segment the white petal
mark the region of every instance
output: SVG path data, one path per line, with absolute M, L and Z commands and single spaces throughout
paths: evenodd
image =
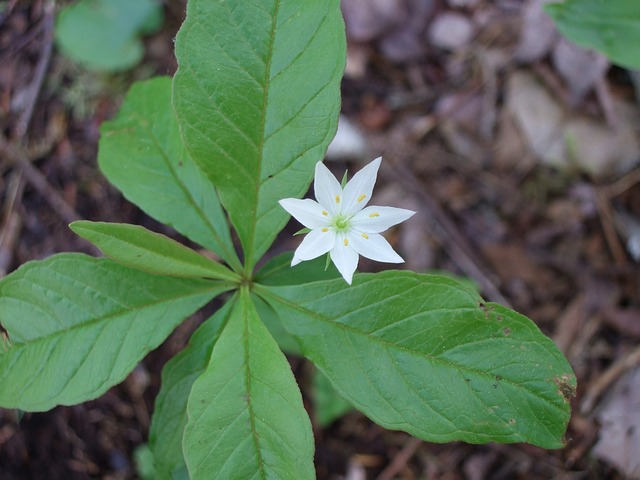
M 305 199 L 287 198 L 279 201 L 280 205 L 299 222 L 306 227 L 313 229 L 328 226 L 330 222 L 329 219 L 328 214 L 320 204 L 310 199 Z M 327 215 L 321 214 L 324 210 Z
M 357 266 L 359 257 L 356 251 L 348 243 L 345 245 L 344 241 L 347 237 L 343 235 L 339 235 L 334 246 L 331 250 L 330 255 L 333 262 L 340 273 L 349 285 L 352 283 L 352 278 Z
M 314 229 L 306 235 L 294 254 L 294 258 L 292 262 L 292 266 L 298 263 L 316 258 L 326 253 L 332 249 L 336 242 L 336 232 L 328 228 L 326 232 L 321 229 Z
M 362 232 L 353 231 L 348 234 L 349 243 L 358 254 L 375 261 L 390 263 L 403 263 L 404 261 L 393 249 L 386 239 L 380 235 L 375 233 L 369 234 Z
M 413 216 L 416 212 L 410 210 L 392 207 L 378 206 L 369 206 L 354 215 L 350 222 L 352 227 L 362 232 L 369 233 L 380 233 L 386 230 L 392 226 L 402 222 Z
M 348 214 L 352 214 L 359 211 L 369 202 L 376 180 L 378 171 L 381 161 L 381 157 L 378 157 L 354 175 L 354 176 L 347 184 L 344 189 L 344 203 L 342 212 Z
M 318 162 L 315 169 L 314 192 L 316 199 L 321 206 L 328 210 L 332 217 L 342 211 L 342 189 L 339 182 L 322 162 Z

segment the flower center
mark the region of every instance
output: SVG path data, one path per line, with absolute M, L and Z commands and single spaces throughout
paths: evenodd
M 342 232 L 344 232 L 349 229 L 350 224 L 349 219 L 348 217 L 340 215 L 334 218 L 333 223 L 337 231 Z

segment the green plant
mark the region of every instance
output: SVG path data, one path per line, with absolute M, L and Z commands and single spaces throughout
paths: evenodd
M 56 20 L 55 33 L 57 43 L 63 52 L 89 69 L 113 71 L 125 70 L 137 64 L 145 52 L 139 36 L 152 33 L 161 28 L 163 15 L 160 2 L 156 0 L 80 0 L 76 3 L 62 7 Z
M 375 274 L 353 274 L 353 252 L 330 254 L 341 272 L 325 264 L 322 253 L 347 246 L 379 260 L 398 261 L 382 237 L 375 239 L 382 250 L 362 248 L 350 235 L 375 234 L 409 215 L 408 211 L 351 209 L 333 211 L 329 225 L 315 223 L 297 209 L 296 215 L 313 230 L 333 229 L 334 241 L 275 257 L 258 268 L 258 264 L 290 217 L 278 201 L 291 210 L 314 201 L 297 201 L 307 190 L 317 166 L 334 134 L 340 105 L 339 90 L 346 50 L 339 0 L 191 0 L 175 46 L 180 68 L 174 78 L 159 78 L 133 85 L 116 119 L 103 124 L 99 152 L 100 167 L 109 180 L 144 211 L 214 253 L 222 261 L 216 262 L 179 243 L 138 226 L 81 221 L 70 225 L 76 233 L 98 246 L 108 258 L 97 259 L 80 254 L 62 254 L 26 264 L 0 281 L 0 322 L 5 330 L 0 356 L 0 406 L 38 412 L 95 398 L 122 380 L 149 351 L 159 345 L 182 320 L 219 295 L 226 303 L 197 329 L 186 348 L 165 365 L 150 432 L 149 451 L 140 454 L 148 475 L 152 467 L 154 478 L 246 478 L 301 479 L 314 477 L 312 429 L 295 379 L 280 347 L 308 357 L 345 400 L 382 426 L 405 431 L 431 442 L 527 442 L 547 448 L 560 448 L 570 413 L 569 398 L 575 390 L 575 378 L 565 358 L 531 321 L 506 307 L 484 302 L 473 288 L 448 277 L 393 270 Z M 369 196 L 375 177 L 370 169 L 343 188 L 328 178 L 316 184 L 316 197 L 325 205 L 320 187 L 330 185 L 328 202 Z M 384 225 L 358 223 L 357 211 L 371 213 L 397 215 Z M 242 260 L 232 240 L 227 217 L 238 235 Z
M 594 49 L 603 53 L 614 63 L 632 69 L 640 69 L 640 3 L 636 0 L 567 0 L 545 5 L 545 10 L 552 18 L 561 34 L 582 47 Z

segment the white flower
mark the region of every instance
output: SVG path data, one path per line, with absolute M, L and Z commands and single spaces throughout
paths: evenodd
M 355 174 L 343 189 L 338 181 L 321 162 L 316 163 L 314 189 L 316 200 L 290 198 L 279 200 L 280 205 L 298 221 L 311 230 L 296 250 L 291 265 L 316 258 L 328 252 L 333 262 L 346 281 L 350 284 L 358 263 L 359 255 L 377 261 L 391 263 L 400 263 L 404 261 L 380 234 L 389 228 L 410 218 L 415 212 L 399 208 L 379 206 L 370 206 L 365 208 L 371 196 L 381 161 L 380 156 Z

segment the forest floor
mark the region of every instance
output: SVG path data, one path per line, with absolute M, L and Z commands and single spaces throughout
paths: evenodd
M 353 172 L 378 155 L 384 157 L 377 194 L 380 203 L 418 210 L 415 219 L 394 230 L 388 238 L 407 260 L 406 267 L 417 271 L 442 270 L 474 279 L 487 299 L 506 304 L 532 319 L 564 352 L 576 373 L 578 384 L 564 449 L 549 451 L 527 445 L 429 444 L 379 427 L 357 412 L 348 413 L 324 427 L 315 423 L 317 476 L 321 479 L 470 479 L 640 479 L 640 110 L 638 77 L 562 40 L 535 0 L 342 0 L 349 42 L 339 140 L 331 147 L 328 164 L 339 176 L 347 167 Z M 173 39 L 184 17 L 184 2 L 166 2 L 164 28 L 145 39 L 146 57 L 135 69 L 119 74 L 91 73 L 58 53 L 53 37 L 54 15 L 43 0 L 0 2 L 0 278 L 27 261 L 66 251 L 95 252 L 66 227 L 74 219 L 135 223 L 176 236 L 123 199 L 99 172 L 96 160 L 100 123 L 114 116 L 127 89 L 135 80 L 174 73 Z M 145 359 L 125 381 L 94 401 L 37 414 L 0 410 L 0 479 L 136 479 L 133 450 L 145 442 L 163 364 L 183 347 L 203 316 L 195 315 Z M 308 392 L 310 365 L 292 357 L 291 362 L 311 411 L 314 407 Z M 297 240 L 282 236 L 275 250 L 293 249 Z M 380 268 L 364 262 L 363 270 Z

